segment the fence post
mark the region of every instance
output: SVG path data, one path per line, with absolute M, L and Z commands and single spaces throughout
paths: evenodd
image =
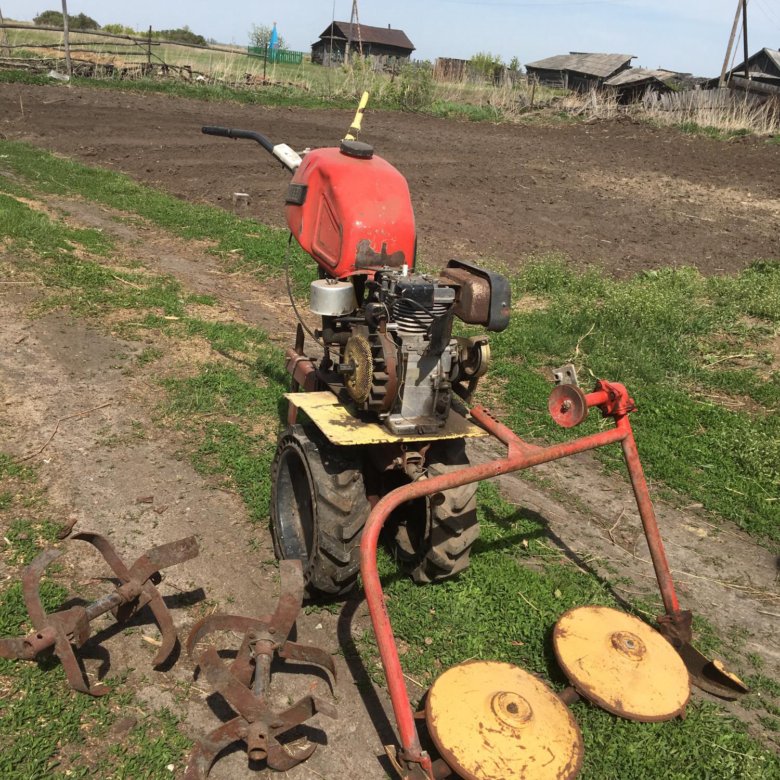
M 62 0 L 63 18 L 63 36 L 66 64 L 66 72 L 69 79 L 72 77 L 72 65 L 70 53 L 69 36 L 69 28 L 67 6 L 66 0 Z
M 147 73 L 151 72 L 151 55 L 152 33 L 152 26 L 150 25 L 148 30 L 147 49 Z
M 11 56 L 10 47 L 9 49 L 7 34 L 6 30 L 3 27 L 0 31 L 0 49 L 2 49 L 4 56 L 9 57 Z M 0 25 L 4 25 L 4 20 L 1 9 L 0 12 Z

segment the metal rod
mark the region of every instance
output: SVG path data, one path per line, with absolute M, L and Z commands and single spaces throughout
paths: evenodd
M 622 441 L 622 447 L 647 542 L 656 576 L 666 612 L 671 615 L 679 611 L 679 604 L 647 485 L 629 419 L 625 416 L 617 420 L 618 428 L 626 429 L 627 435 Z
M 470 411 L 476 421 L 508 447 L 507 457 L 405 485 L 384 496 L 371 512 L 365 526 L 361 543 L 361 572 L 364 589 L 399 731 L 403 759 L 410 763 L 419 764 L 429 777 L 433 777 L 430 758 L 422 749 L 405 683 L 377 568 L 376 555 L 380 532 L 389 515 L 401 504 L 431 494 L 565 457 L 620 441 L 630 434 L 630 429 L 616 428 L 581 438 L 575 441 L 544 448 L 524 442 L 483 408 L 478 406 Z

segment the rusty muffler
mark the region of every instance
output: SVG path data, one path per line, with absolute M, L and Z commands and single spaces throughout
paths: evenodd
M 156 586 L 160 581 L 159 574 L 161 570 L 197 557 L 199 550 L 194 536 L 153 548 L 137 559 L 128 569 L 108 539 L 96 533 L 79 533 L 72 538 L 90 543 L 100 552 L 120 582 L 114 591 L 85 606 L 77 606 L 47 614 L 40 599 L 40 580 L 46 568 L 62 554 L 61 550 L 51 549 L 41 552 L 25 569 L 22 576 L 23 597 L 32 623 L 36 630 L 24 637 L 0 639 L 0 658 L 32 660 L 51 647 L 60 660 L 70 686 L 75 690 L 95 696 L 105 695 L 110 689 L 103 684 L 90 685 L 74 651 L 83 646 L 91 635 L 90 622 L 111 610 L 119 623 L 127 622 L 148 604 L 162 634 L 162 644 L 153 661 L 155 667 L 164 664 L 176 647 L 177 637 L 171 614 Z
M 313 742 L 293 752 L 279 741 L 278 737 L 319 713 L 335 718 L 337 713 L 333 705 L 309 694 L 282 711 L 274 711 L 268 701 L 272 662 L 275 656 L 287 660 L 299 661 L 325 668 L 335 679 L 336 673 L 332 656 L 322 649 L 293 642 L 287 640 L 302 604 L 304 583 L 301 562 L 297 560 L 281 560 L 280 565 L 281 584 L 279 602 L 271 617 L 255 618 L 225 615 L 214 615 L 203 618 L 193 628 L 187 640 L 187 652 L 200 667 L 211 685 L 225 700 L 238 715 L 200 740 L 192 749 L 184 780 L 202 780 L 206 778 L 219 753 L 230 744 L 239 741 L 245 742 L 249 759 L 255 761 L 266 760 L 268 767 L 277 771 L 286 771 L 310 757 L 317 747 Z M 234 632 L 243 636 L 237 655 L 229 666 L 223 661 L 216 647 L 210 644 L 197 653 L 196 646 L 208 635 L 217 631 Z

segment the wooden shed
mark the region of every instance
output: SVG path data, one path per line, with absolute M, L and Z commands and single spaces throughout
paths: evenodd
M 558 55 L 526 64 L 526 69 L 529 79 L 536 79 L 538 83 L 546 85 L 580 91 L 588 91 L 602 86 L 605 81 L 627 69 L 635 55 L 572 52 L 567 55 Z
M 350 53 L 359 52 L 362 46 L 363 55 L 401 60 L 409 60 L 415 48 L 403 30 L 391 29 L 389 25 L 385 28 L 339 21 L 333 21 L 323 32 L 312 46 L 312 61 L 319 64 L 343 62 L 348 43 L 351 39 Z
M 671 90 L 670 84 L 677 76 L 677 72 L 661 69 L 629 68 L 604 81 L 604 87 L 615 92 L 622 103 L 630 103 L 642 98 L 649 91 L 661 93 Z
M 727 82 L 730 87 L 768 95 L 780 95 L 780 51 L 767 48 L 763 48 L 747 60 L 748 78 L 745 77 L 745 65 L 744 61 L 727 73 Z M 717 80 L 713 80 L 712 86 L 717 85 Z

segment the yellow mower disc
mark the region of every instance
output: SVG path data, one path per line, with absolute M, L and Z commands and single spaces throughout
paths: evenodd
M 690 679 L 683 661 L 669 642 L 650 626 L 635 617 L 610 608 L 593 606 L 572 609 L 563 615 L 554 628 L 553 645 L 559 664 L 579 694 L 615 715 L 642 722 L 655 722 L 669 720 L 683 713 L 690 695 Z
M 528 780 L 564 780 L 575 777 L 580 771 L 583 755 L 583 744 L 580 730 L 568 708 L 543 682 L 521 669 L 508 663 L 479 661 L 460 664 L 444 672 L 431 686 L 426 703 L 426 720 L 430 734 L 443 758 L 454 772 L 467 780 L 508 780 L 513 777 Z

